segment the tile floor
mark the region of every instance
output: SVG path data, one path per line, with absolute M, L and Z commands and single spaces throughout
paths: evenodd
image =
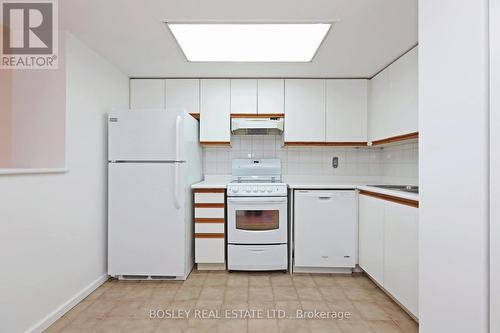
M 165 281 L 145 282 L 111 280 L 100 287 L 45 331 L 49 333 L 60 332 L 160 332 L 177 333 L 186 332 L 223 333 L 247 332 L 251 333 L 298 332 L 320 333 L 324 332 L 383 333 L 418 332 L 418 325 L 386 295 L 365 276 L 319 275 L 302 274 L 292 276 L 281 273 L 238 273 L 193 271 L 186 282 Z M 349 312 L 351 316 L 347 319 L 309 319 L 273 318 L 273 312 L 267 309 L 278 309 L 283 311 L 274 312 L 276 318 L 280 314 L 295 317 L 298 309 L 306 311 L 325 311 L 332 316 Z M 177 310 L 177 315 L 186 315 L 182 310 L 191 310 L 188 318 L 170 319 L 150 319 L 150 310 L 158 310 L 158 315 L 173 314 L 172 310 Z M 250 314 L 263 317 L 263 319 L 247 319 Z M 199 316 L 212 317 L 217 315 L 221 318 L 200 319 Z M 240 317 L 235 319 L 228 318 L 228 316 Z M 208 311 L 195 311 L 204 309 Z

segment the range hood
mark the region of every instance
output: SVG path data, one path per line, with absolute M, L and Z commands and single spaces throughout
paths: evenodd
M 283 118 L 231 118 L 231 132 L 236 135 L 277 135 L 282 134 L 284 126 Z

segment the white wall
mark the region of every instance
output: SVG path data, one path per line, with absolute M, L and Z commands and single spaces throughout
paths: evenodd
M 488 329 L 488 162 L 488 35 L 488 0 L 461 1 L 451 0 L 420 0 L 419 5 L 419 81 L 420 181 L 420 288 L 420 333 L 454 332 L 459 333 L 486 333 Z
M 204 174 L 231 174 L 231 159 L 236 158 L 279 158 L 282 163 L 282 171 L 283 175 L 346 177 L 378 177 L 377 181 L 396 181 L 407 184 L 418 184 L 418 143 L 399 144 L 383 148 L 321 147 L 282 147 L 283 137 L 276 135 L 262 136 L 257 135 L 253 136 L 231 136 L 231 147 L 212 147 L 204 148 Z M 339 157 L 339 168 L 332 168 L 332 160 L 334 156 Z
M 490 293 L 491 297 L 490 302 L 490 333 L 500 333 L 500 209 L 499 205 L 500 201 L 500 93 L 500 1 L 496 0 L 490 0 L 490 84 L 490 176 L 490 249 Z
M 128 107 L 128 78 L 107 62 L 70 35 L 67 41 L 67 166 L 69 170 L 66 174 L 40 175 L 0 175 L 0 219 L 2 226 L 0 237 L 0 260 L 2 264 L 0 279 L 0 331 L 14 333 L 43 328 L 43 321 L 54 319 L 51 315 L 83 290 L 106 276 L 106 232 L 107 228 L 106 205 L 106 114 L 112 107 Z

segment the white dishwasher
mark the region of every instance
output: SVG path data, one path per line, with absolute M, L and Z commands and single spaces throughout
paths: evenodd
M 355 267 L 357 252 L 357 203 L 355 190 L 294 190 L 294 271 L 315 272 L 330 271 L 327 269 L 350 269 Z

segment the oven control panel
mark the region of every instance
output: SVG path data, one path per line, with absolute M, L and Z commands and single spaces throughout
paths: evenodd
M 229 184 L 227 188 L 227 196 L 248 196 L 252 197 L 257 196 L 287 196 L 287 185 L 282 183 L 276 184 L 252 184 L 239 183 L 235 184 Z

